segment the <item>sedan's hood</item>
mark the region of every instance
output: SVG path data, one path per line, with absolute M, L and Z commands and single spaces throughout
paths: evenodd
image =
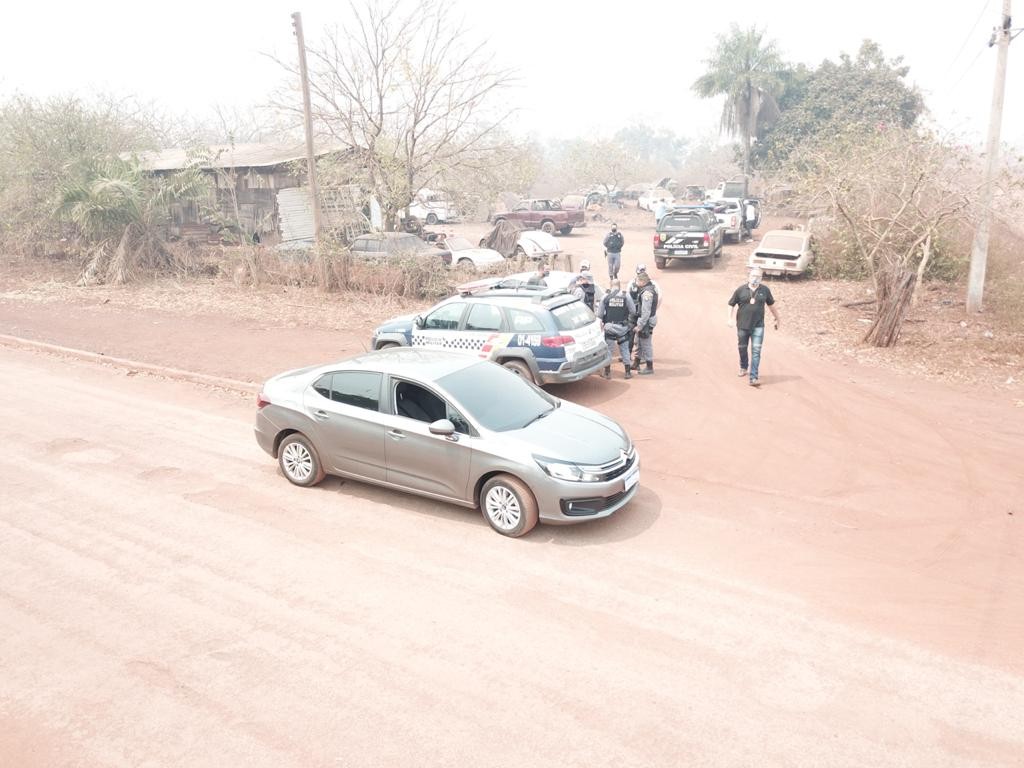
M 594 411 L 563 402 L 561 406 L 517 433 L 517 437 L 528 446 L 531 453 L 549 458 L 576 464 L 596 465 L 615 460 L 628 446 L 628 439 L 620 426 L 610 419 Z

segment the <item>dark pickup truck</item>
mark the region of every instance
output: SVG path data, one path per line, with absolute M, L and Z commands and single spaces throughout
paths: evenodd
M 490 219 L 496 224 L 503 219 L 518 223 L 522 228 L 539 229 L 553 235 L 556 231 L 567 236 L 575 226 L 584 226 L 585 215 L 583 209 L 563 210 L 558 201 L 546 199 L 530 199 L 520 201 L 508 212 L 496 213 Z
M 723 228 L 716 218 L 713 212 L 702 206 L 673 208 L 663 216 L 657 225 L 653 240 L 655 265 L 659 269 L 664 269 L 670 259 L 700 260 L 703 267 L 709 269 L 713 267 L 715 258 L 721 255 L 723 246 Z

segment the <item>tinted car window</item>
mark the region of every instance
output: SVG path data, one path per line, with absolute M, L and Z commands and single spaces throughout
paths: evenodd
M 575 330 L 594 322 L 595 316 L 581 301 L 576 301 L 553 308 L 551 312 L 559 330 Z
M 512 331 L 517 332 L 541 332 L 545 330 L 543 324 L 538 318 L 528 311 L 517 309 L 509 309 L 508 311 Z
M 333 401 L 371 410 L 378 411 L 382 374 L 374 372 L 363 372 L 341 372 L 333 374 L 331 389 L 331 397 Z
M 662 220 L 659 229 L 668 232 L 703 232 L 706 227 L 704 219 L 698 214 L 667 214 Z
M 339 372 L 323 374 L 313 385 L 314 390 L 321 396 L 332 401 L 372 410 L 377 410 L 379 406 L 379 397 L 381 381 L 381 374 L 373 372 Z
M 323 397 L 327 399 L 331 399 L 331 386 L 333 374 L 329 373 L 320 377 L 313 385 L 314 390 Z
M 501 329 L 502 323 L 502 318 L 500 310 L 496 306 L 478 303 L 471 306 L 467 319 L 465 327 L 466 331 L 497 331 Z
M 554 409 L 558 402 L 536 387 L 498 365 L 490 362 L 481 362 L 438 379 L 438 384 L 446 389 L 465 408 L 468 415 L 478 421 L 483 427 L 495 431 L 504 431 L 521 428 Z
M 447 304 L 439 308 L 426 317 L 424 324 L 424 329 L 431 330 L 456 330 L 465 306 L 463 302 L 454 302 L 456 303 Z

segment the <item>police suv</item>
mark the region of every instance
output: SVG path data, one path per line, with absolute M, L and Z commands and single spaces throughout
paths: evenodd
M 564 290 L 524 285 L 512 288 L 486 287 L 474 292 L 466 292 L 443 301 L 421 315 L 405 315 L 389 320 L 375 329 L 371 341 L 373 350 L 396 346 L 425 347 L 457 351 L 499 363 L 536 384 L 567 383 L 579 380 L 599 371 L 611 361 L 599 320 L 581 301 Z

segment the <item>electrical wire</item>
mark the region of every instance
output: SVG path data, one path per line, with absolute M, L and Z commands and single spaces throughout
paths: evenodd
M 955 64 L 966 48 L 978 25 L 988 9 L 989 5 L 991 4 L 991 0 L 986 0 L 981 10 L 962 43 L 956 54 L 950 62 L 943 76 L 944 77 L 949 74 Z

